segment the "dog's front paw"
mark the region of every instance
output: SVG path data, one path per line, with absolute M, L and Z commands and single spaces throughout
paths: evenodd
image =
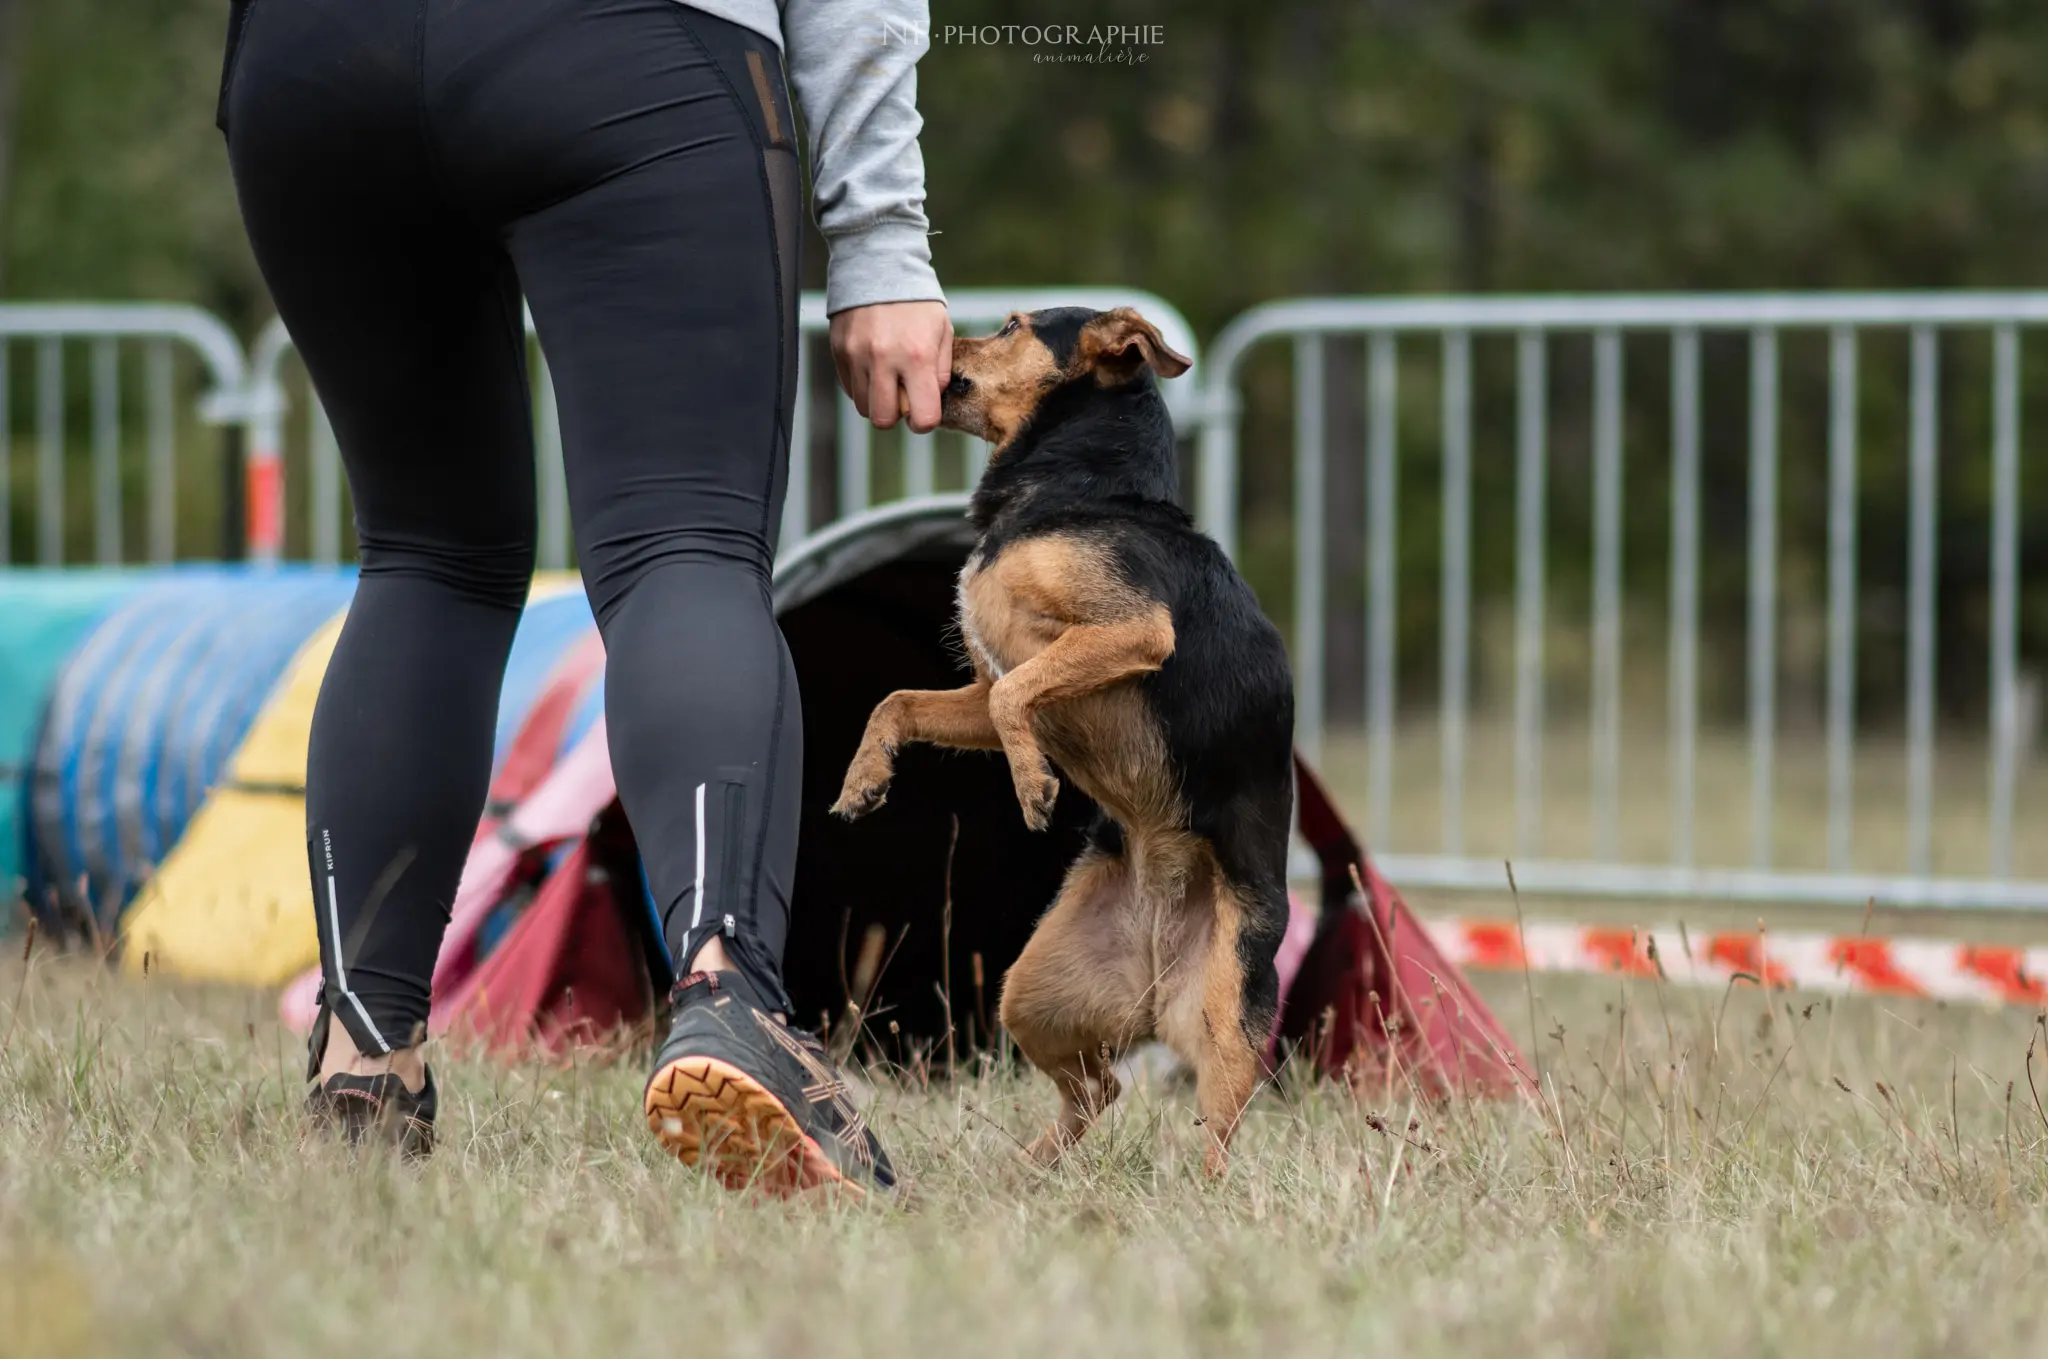
M 1013 780 L 1018 801 L 1027 827 L 1034 831 L 1044 831 L 1050 826 L 1052 813 L 1060 788 L 1059 783 L 1041 757 L 1023 765 L 1013 765 Z
M 886 785 L 854 791 L 843 791 L 839 798 L 829 809 L 831 813 L 847 821 L 855 821 L 877 810 L 886 803 Z
M 856 820 L 877 810 L 885 803 L 889 785 L 893 776 L 893 762 L 884 748 L 863 748 L 850 765 L 840 796 L 830 809 L 833 814 L 849 821 Z

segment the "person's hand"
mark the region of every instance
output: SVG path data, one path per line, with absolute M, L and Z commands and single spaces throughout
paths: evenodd
M 936 300 L 872 304 L 835 313 L 830 319 L 830 341 L 839 383 L 862 415 L 880 429 L 892 428 L 899 417 L 906 417 L 912 431 L 922 434 L 937 428 L 941 415 L 940 394 L 951 378 L 952 329 L 946 306 Z

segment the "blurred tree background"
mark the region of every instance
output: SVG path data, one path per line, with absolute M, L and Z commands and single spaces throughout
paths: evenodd
M 1182 308 L 1205 338 L 1246 305 L 1289 295 L 1335 293 L 1991 287 L 2039 286 L 2048 209 L 2048 7 L 2012 0 L 1211 0 L 946 0 L 920 78 L 935 255 L 948 285 L 1117 284 L 1154 290 Z M 225 8 L 221 0 L 0 0 L 0 296 L 187 299 L 253 336 L 268 309 L 238 225 L 213 109 Z M 1941 532 L 1945 710 L 1982 711 L 1989 345 L 1967 336 L 1943 346 Z M 1746 352 L 1739 337 L 1710 337 L 1705 349 L 1706 702 L 1724 711 L 1739 703 L 1747 437 Z M 1901 434 L 1863 447 L 1864 674 L 1868 711 L 1884 714 L 1903 671 L 1904 348 L 1869 342 L 1863 355 L 1865 428 Z M 1783 519 L 1787 668 L 1805 673 L 1820 594 L 1825 395 L 1822 344 L 1785 340 Z M 1402 348 L 1402 683 L 1430 690 L 1436 583 L 1435 347 Z M 1648 336 L 1629 346 L 1628 539 L 1631 638 L 1660 640 L 1669 453 L 1666 345 Z M 1262 593 L 1283 618 L 1289 606 L 1290 423 L 1285 357 L 1274 346 L 1247 369 L 1245 555 Z M 1564 626 L 1586 610 L 1590 362 L 1582 341 L 1558 339 L 1551 354 L 1553 611 Z M 1511 572 L 1511 356 L 1482 345 L 1475 388 L 1476 564 L 1483 595 L 1500 593 Z M 1332 541 L 1338 563 L 1360 563 L 1362 349 L 1331 346 Z M 1030 47 L 946 41 L 948 24 L 1159 25 L 1139 64 L 1055 64 Z M 2048 478 L 2026 476 L 2026 650 L 2048 641 Z M 1362 567 L 1333 569 L 1332 708 L 1355 708 Z M 2029 353 L 2029 390 L 2048 373 Z M 823 280 L 815 236 L 806 272 Z

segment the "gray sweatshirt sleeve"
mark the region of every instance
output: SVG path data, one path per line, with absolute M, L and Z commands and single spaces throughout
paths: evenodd
M 916 107 L 916 63 L 929 47 L 929 0 L 783 0 L 782 24 L 790 78 L 810 132 L 814 206 L 819 227 L 829 246 L 827 312 L 883 302 L 944 299 L 931 260 L 924 203 L 924 170 L 918 138 L 923 123 Z

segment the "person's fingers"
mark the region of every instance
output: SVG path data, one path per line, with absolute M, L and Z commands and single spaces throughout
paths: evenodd
M 870 415 L 871 358 L 861 343 L 851 341 L 839 361 L 841 387 L 851 398 L 860 414 L 865 418 Z
M 902 303 L 850 309 L 832 317 L 831 334 L 835 365 L 842 386 L 864 418 L 883 430 L 906 418 L 915 432 L 930 433 L 942 417 L 942 393 L 951 376 L 951 323 L 942 303 Z
M 835 373 L 841 391 L 851 393 L 856 389 L 853 369 L 848 357 L 841 347 L 835 343 L 832 350 Z
M 905 414 L 912 430 L 923 435 L 937 428 L 942 415 L 941 393 L 950 376 L 950 322 L 943 305 L 932 304 L 899 310 L 893 336 L 901 356 L 898 365 Z
M 899 370 L 886 356 L 878 355 L 872 364 L 867 379 L 867 405 L 863 413 L 877 429 L 893 429 L 902 411 L 901 382 Z
M 949 384 L 952 376 L 952 350 L 954 334 L 949 315 L 941 313 L 941 335 L 934 354 L 933 372 L 941 391 Z
M 941 386 L 936 367 L 928 358 L 908 366 L 902 377 L 902 389 L 907 401 L 909 426 L 915 433 L 926 434 L 937 428 L 941 417 Z

